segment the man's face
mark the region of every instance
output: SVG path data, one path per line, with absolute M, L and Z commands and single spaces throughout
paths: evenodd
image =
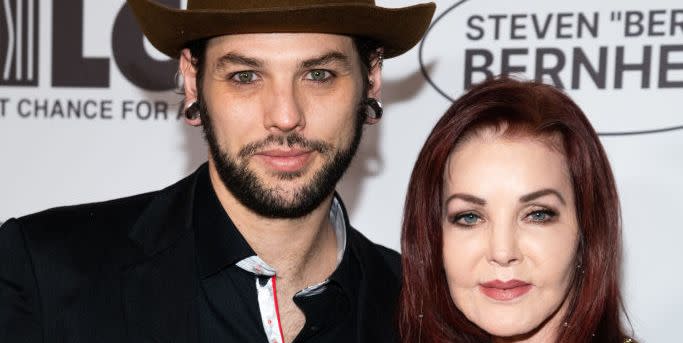
M 203 105 L 202 120 L 206 137 L 210 148 L 212 165 L 229 191 L 244 205 L 262 216 L 277 218 L 296 218 L 308 214 L 330 195 L 354 155 L 361 135 L 362 119 L 358 112 L 364 108 L 360 104 L 365 97 L 361 70 L 362 66 L 351 38 L 337 35 L 300 34 L 251 34 L 223 36 L 211 39 L 207 45 L 200 99 Z

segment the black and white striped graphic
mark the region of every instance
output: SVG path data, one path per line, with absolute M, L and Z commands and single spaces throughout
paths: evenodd
M 0 0 L 0 85 L 23 86 L 36 86 L 38 78 L 38 25 L 39 21 L 38 0 Z

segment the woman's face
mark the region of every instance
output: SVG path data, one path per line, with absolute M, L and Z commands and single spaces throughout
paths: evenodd
M 452 152 L 444 174 L 443 233 L 443 262 L 451 296 L 458 309 L 471 321 L 495 337 L 552 341 L 563 318 L 563 306 L 573 274 L 577 268 L 576 258 L 579 236 L 573 191 L 566 160 L 562 152 L 552 146 L 550 139 L 526 138 L 504 138 L 491 130 L 485 130 L 460 145 Z

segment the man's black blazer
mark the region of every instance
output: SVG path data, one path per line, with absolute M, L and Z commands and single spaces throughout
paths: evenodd
M 6 222 L 0 229 L 0 343 L 28 342 L 81 342 L 85 343 L 130 342 L 196 342 L 198 334 L 196 301 L 200 286 L 196 271 L 194 234 L 192 226 L 192 205 L 197 172 L 176 184 L 160 191 L 101 203 L 58 208 Z M 358 342 L 392 342 L 396 336 L 394 313 L 400 284 L 399 258 L 397 253 L 372 243 L 352 228 L 346 241 L 358 258 L 364 279 L 360 280 L 357 318 Z

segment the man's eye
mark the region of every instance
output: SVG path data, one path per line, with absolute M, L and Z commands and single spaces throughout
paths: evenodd
M 531 222 L 542 223 L 550 221 L 556 216 L 556 213 L 550 210 L 538 210 L 532 212 L 527 215 L 527 217 Z
M 454 224 L 462 226 L 473 226 L 477 224 L 482 220 L 480 216 L 474 213 L 470 212 L 466 213 L 460 214 L 451 217 L 449 221 Z
M 256 81 L 256 73 L 252 71 L 242 71 L 236 73 L 232 75 L 231 80 L 232 80 L 239 83 L 251 83 L 255 81 Z
M 306 79 L 314 81 L 325 81 L 329 79 L 332 75 L 330 71 L 324 70 L 312 70 L 306 75 Z

